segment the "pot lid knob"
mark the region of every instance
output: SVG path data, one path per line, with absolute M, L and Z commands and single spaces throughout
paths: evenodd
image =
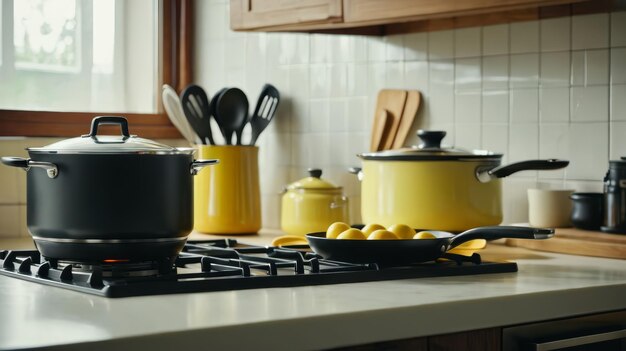
M 446 136 L 446 131 L 433 131 L 423 130 L 419 129 L 417 135 L 421 140 L 419 147 L 421 149 L 441 149 L 441 143 L 442 139 Z
M 319 178 L 321 178 L 322 174 L 322 170 L 317 168 L 308 168 L 307 171 L 308 172 L 310 177 Z

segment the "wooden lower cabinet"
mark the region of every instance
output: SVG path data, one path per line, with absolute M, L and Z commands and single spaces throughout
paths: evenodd
M 455 351 L 459 350 L 470 351 L 497 351 L 501 350 L 501 342 L 502 328 L 490 328 L 478 330 L 443 335 L 396 340 L 334 349 L 337 351 L 378 351 L 382 350 L 389 351 Z

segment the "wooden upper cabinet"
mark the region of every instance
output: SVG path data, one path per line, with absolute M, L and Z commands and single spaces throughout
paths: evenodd
M 305 25 L 317 25 L 343 21 L 343 15 L 342 0 L 231 0 L 231 28 L 234 30 L 257 30 L 288 25 L 292 26 Z
M 275 31 L 314 32 L 383 35 L 457 28 L 523 21 L 588 13 L 604 12 L 623 9 L 626 3 L 622 0 L 231 0 L 231 29 L 243 31 Z
M 388 0 L 384 1 L 374 0 L 343 0 L 344 6 L 344 23 L 378 24 L 404 22 L 427 19 L 444 18 L 507 11 L 565 4 L 576 2 L 576 0 L 446 0 Z

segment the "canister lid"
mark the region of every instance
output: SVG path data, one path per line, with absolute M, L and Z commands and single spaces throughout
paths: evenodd
M 429 160 L 433 161 L 440 160 L 477 159 L 483 160 L 487 159 L 500 160 L 504 155 L 484 150 L 468 150 L 460 148 L 450 147 L 442 147 L 441 142 L 446 135 L 446 131 L 434 131 L 418 130 L 417 135 L 421 140 L 421 144 L 405 148 L 376 152 L 359 154 L 358 157 L 367 160 Z
M 101 116 L 93 118 L 90 133 L 77 137 L 63 140 L 43 147 L 31 148 L 26 149 L 30 152 L 38 153 L 81 154 L 118 154 L 122 153 L 126 154 L 130 153 L 163 154 L 191 154 L 195 150 L 188 148 L 184 149 L 180 149 L 170 146 L 148 139 L 141 138 L 134 135 L 129 135 L 127 118 L 115 116 Z M 121 135 L 97 135 L 99 125 L 119 125 L 121 129 Z
M 287 186 L 287 190 L 321 190 L 325 191 L 330 190 L 340 190 L 341 188 L 321 178 L 322 173 L 322 169 L 312 168 L 308 168 L 309 177 L 304 178 L 292 183 Z

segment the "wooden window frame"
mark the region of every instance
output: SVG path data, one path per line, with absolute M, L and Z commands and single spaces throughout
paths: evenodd
M 126 117 L 129 121 L 130 132 L 146 138 L 181 138 L 181 134 L 171 123 L 163 110 L 161 102 L 161 84 L 169 84 L 180 92 L 192 79 L 193 19 L 192 0 L 161 0 L 158 2 L 162 33 L 160 70 L 160 83 L 155 88 L 154 94 L 157 98 L 158 113 L 148 113 L 144 114 L 117 112 L 69 112 L 12 110 L 0 109 L 0 136 L 53 137 L 75 137 L 88 132 L 91 120 L 94 116 L 103 115 L 121 115 Z

